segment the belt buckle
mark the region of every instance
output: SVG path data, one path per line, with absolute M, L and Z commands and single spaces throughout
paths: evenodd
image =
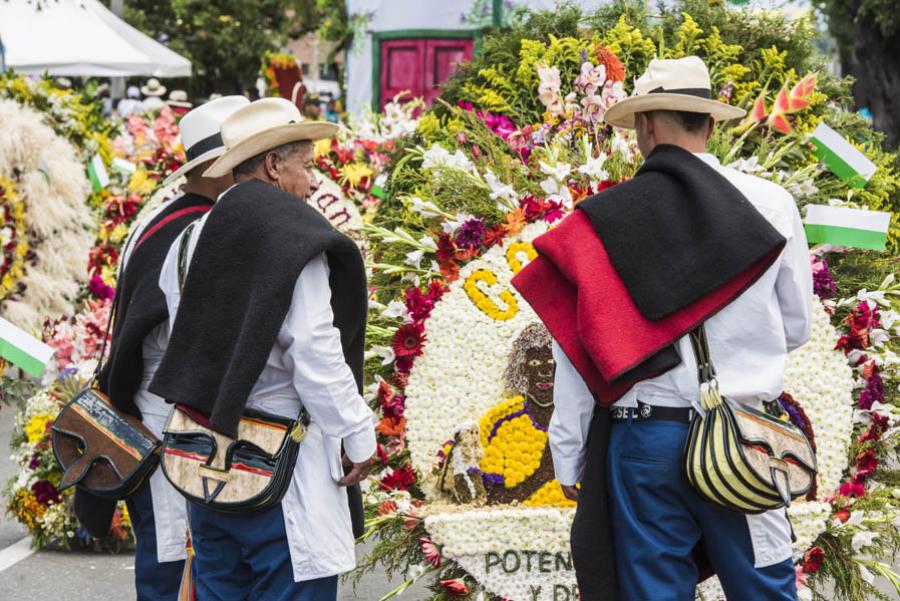
M 653 410 L 651 405 L 646 404 L 642 404 L 639 408 L 639 417 L 642 419 L 650 419 L 652 415 Z

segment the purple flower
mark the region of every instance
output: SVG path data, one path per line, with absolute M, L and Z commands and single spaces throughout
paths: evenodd
M 836 286 L 829 269 L 827 262 L 823 259 L 819 259 L 812 257 L 812 266 L 814 293 L 822 300 L 830 298 L 836 293 Z
M 37 481 L 32 485 L 31 489 L 38 503 L 46 506 L 51 503 L 60 503 L 60 496 L 59 492 L 51 482 L 47 481 Z
M 866 387 L 861 394 L 859 400 L 859 406 L 865 410 L 869 410 L 875 401 L 882 402 L 884 399 L 884 387 L 882 379 L 878 372 L 874 371 L 871 376 L 867 379 Z
M 455 241 L 458 247 L 466 249 L 476 249 L 481 246 L 485 230 L 484 222 L 477 218 L 471 218 L 463 223 L 460 228 Z
M 28 465 L 29 469 L 33 470 L 37 469 L 40 465 L 40 459 L 39 454 L 35 453 L 30 460 Z
M 101 276 L 97 274 L 94 274 L 89 281 L 89 292 L 95 297 L 101 300 L 109 300 L 113 298 L 116 289 L 105 284 Z
M 482 480 L 485 485 L 494 486 L 503 486 L 505 481 L 503 474 L 489 473 L 483 473 L 482 476 Z

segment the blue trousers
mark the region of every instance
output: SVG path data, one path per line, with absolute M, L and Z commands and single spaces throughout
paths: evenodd
M 281 504 L 261 513 L 241 514 L 229 514 L 211 511 L 190 503 L 188 511 L 195 557 L 194 561 L 197 601 L 335 601 L 337 597 L 337 576 L 295 583 Z
M 157 561 L 157 543 L 151 490 L 148 482 L 134 495 L 126 501 L 136 541 L 135 562 L 135 587 L 138 601 L 176 601 L 184 569 L 184 560 L 161 563 Z
M 688 431 L 688 424 L 660 420 L 656 421 L 615 421 L 612 428 L 608 456 L 608 484 L 617 576 L 622 601 L 693 601 L 699 572 L 691 552 L 700 539 L 730 601 L 796 601 L 795 572 L 791 559 L 763 568 L 754 568 L 754 552 L 746 516 L 719 508 L 703 500 L 688 483 L 681 462 Z

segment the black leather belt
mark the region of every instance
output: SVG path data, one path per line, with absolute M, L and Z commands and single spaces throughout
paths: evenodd
M 673 421 L 685 423 L 690 423 L 694 414 L 694 409 L 687 407 L 680 408 L 676 407 L 655 406 L 643 403 L 639 401 L 637 408 L 627 407 L 615 407 L 611 408 L 612 418 L 615 420 L 660 420 Z

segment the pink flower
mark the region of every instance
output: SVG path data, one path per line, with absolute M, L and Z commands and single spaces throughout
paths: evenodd
M 461 580 L 457 579 L 449 579 L 447 580 L 440 580 L 441 585 L 450 597 L 461 597 L 469 594 L 469 590 Z
M 841 485 L 839 490 L 839 494 L 845 497 L 861 497 L 865 495 L 865 486 L 859 482 L 849 481 Z
M 606 80 L 606 70 L 604 65 L 595 66 L 587 61 L 582 63 L 580 73 L 575 79 L 574 84 L 583 95 L 589 96 L 593 96 L 597 90 L 603 86 Z
M 442 558 L 438 548 L 428 537 L 420 537 L 419 542 L 420 548 L 427 562 L 436 568 L 440 567 Z

